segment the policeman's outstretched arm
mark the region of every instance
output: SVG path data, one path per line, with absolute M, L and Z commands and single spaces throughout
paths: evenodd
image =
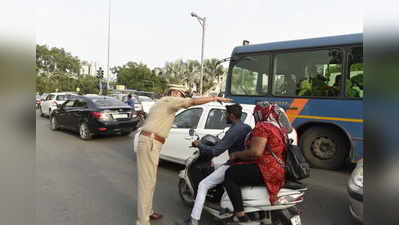
M 191 98 L 190 101 L 190 106 L 194 106 L 208 103 L 213 101 L 224 102 L 229 102 L 232 100 L 228 98 L 218 97 L 214 96 L 216 97 L 209 97 L 195 98 Z

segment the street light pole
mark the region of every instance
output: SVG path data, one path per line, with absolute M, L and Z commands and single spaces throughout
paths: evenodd
M 108 31 L 107 48 L 107 92 L 109 89 L 109 82 L 110 78 L 109 69 L 109 58 L 110 42 L 110 28 L 111 12 L 111 0 L 109 0 L 108 3 L 109 3 L 108 6 Z
M 191 15 L 192 17 L 196 17 L 200 24 L 202 28 L 202 40 L 201 57 L 201 69 L 200 86 L 200 94 L 202 97 L 203 85 L 203 65 L 204 49 L 205 33 L 205 29 L 206 19 L 204 16 L 203 18 L 199 17 L 196 13 L 192 12 Z

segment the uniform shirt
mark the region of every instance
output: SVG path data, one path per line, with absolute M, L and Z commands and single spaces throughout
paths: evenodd
M 132 99 L 128 99 L 126 102 L 127 104 L 133 108 L 134 108 L 134 101 Z
M 190 98 L 185 98 L 168 96 L 162 98 L 150 109 L 149 114 L 144 124 L 143 129 L 148 132 L 154 133 L 161 137 L 166 138 L 168 135 L 175 117 L 176 112 L 181 109 L 190 107 Z
M 228 149 L 229 153 L 230 154 L 234 152 L 241 151 L 245 149 L 245 145 L 244 141 L 247 134 L 251 131 L 251 127 L 240 120 L 237 120 L 226 133 L 222 139 L 218 144 L 214 146 L 210 146 L 199 143 L 200 154 L 204 154 L 209 155 L 215 157 L 221 154 Z M 231 164 L 230 159 L 225 164 Z

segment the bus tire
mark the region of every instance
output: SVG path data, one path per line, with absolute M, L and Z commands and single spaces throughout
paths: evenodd
M 347 156 L 347 146 L 344 138 L 339 132 L 334 129 L 330 127 L 311 127 L 304 132 L 301 136 L 300 143 L 301 149 L 305 157 L 311 165 L 313 167 L 324 169 L 338 169 L 342 168 L 345 163 Z

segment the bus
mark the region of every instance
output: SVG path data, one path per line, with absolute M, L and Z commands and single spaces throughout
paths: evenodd
M 309 163 L 314 167 L 326 169 L 338 169 L 363 157 L 363 34 L 344 35 L 260 44 L 238 46 L 234 48 L 231 57 L 226 82 L 225 96 L 236 102 L 244 104 L 254 104 L 258 101 L 269 101 L 277 104 L 285 109 L 292 124 L 296 128 L 300 147 Z

